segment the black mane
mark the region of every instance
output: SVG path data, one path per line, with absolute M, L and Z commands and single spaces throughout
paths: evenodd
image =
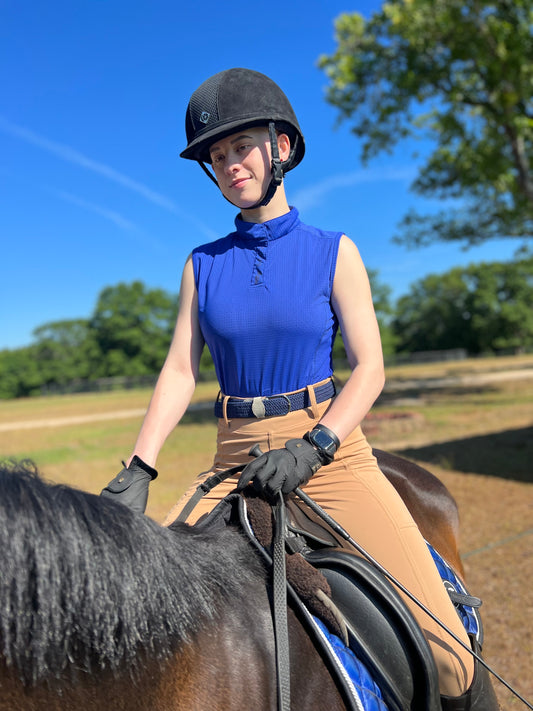
M 65 678 L 74 669 L 86 670 L 134 668 L 138 654 L 164 659 L 182 643 L 190 640 L 201 625 L 216 619 L 223 605 L 240 605 L 250 596 L 250 585 L 262 583 L 261 569 L 249 545 L 235 532 L 228 530 L 215 534 L 200 533 L 187 526 L 177 526 L 167 529 L 113 501 L 65 486 L 45 483 L 29 464 L 0 464 L 0 653 L 26 683 Z

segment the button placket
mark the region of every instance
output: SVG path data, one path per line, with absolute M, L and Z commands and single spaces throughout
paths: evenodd
M 264 226 L 262 236 L 256 240 L 254 247 L 255 247 L 255 258 L 252 273 L 252 278 L 251 282 L 252 286 L 257 286 L 264 283 L 266 262 L 268 249 L 268 236 L 266 228 Z

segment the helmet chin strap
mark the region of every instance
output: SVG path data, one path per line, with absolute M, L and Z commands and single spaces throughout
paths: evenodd
M 250 207 L 242 208 L 223 195 L 229 202 L 240 209 L 253 209 L 267 205 L 273 197 L 278 187 L 283 182 L 283 170 L 282 161 L 280 160 L 277 140 L 277 136 L 274 122 L 271 121 L 268 126 L 271 149 L 271 179 L 265 193 L 259 201 Z M 221 189 L 215 177 L 207 167 L 203 161 L 198 161 L 199 164 L 210 179 Z

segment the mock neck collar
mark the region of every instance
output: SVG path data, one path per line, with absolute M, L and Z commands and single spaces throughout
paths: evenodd
M 300 222 L 298 210 L 292 206 L 289 211 L 280 216 L 262 223 L 245 222 L 241 217 L 239 213 L 235 219 L 236 232 L 240 237 L 250 239 L 267 238 L 271 240 L 280 238 L 288 233 Z

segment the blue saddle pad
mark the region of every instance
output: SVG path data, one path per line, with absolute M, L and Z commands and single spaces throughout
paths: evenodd
M 441 577 L 446 588 L 451 596 L 457 611 L 469 636 L 476 638 L 481 646 L 483 642 L 483 632 L 481 620 L 478 609 L 482 602 L 478 600 L 476 606 L 467 604 L 468 599 L 472 599 L 461 581 L 450 566 L 436 550 L 430 544 L 426 542 Z M 451 593 L 458 593 L 456 601 Z M 467 598 L 467 602 L 462 602 L 461 597 Z
M 334 652 L 340 664 L 346 673 L 352 686 L 352 693 L 357 706 L 363 711 L 389 711 L 389 708 L 383 699 L 381 690 L 374 680 L 371 674 L 365 665 L 339 637 L 331 633 L 327 628 L 317 617 L 313 616 L 314 622 Z

